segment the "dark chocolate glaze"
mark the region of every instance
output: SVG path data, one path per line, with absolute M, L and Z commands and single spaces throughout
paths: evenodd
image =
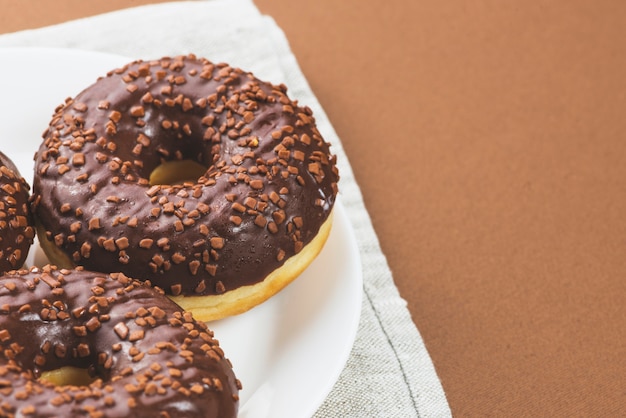
M 36 216 L 47 232 L 43 238 L 52 241 L 76 264 L 95 271 L 121 271 L 132 277 L 150 280 L 170 294 L 199 295 L 217 294 L 261 281 L 310 241 L 330 214 L 336 198 L 338 177 L 335 158 L 317 130 L 311 110 L 292 101 L 286 95 L 286 88 L 259 81 L 251 74 L 224 64 L 216 64 L 190 55 L 147 62 L 137 61 L 112 72 L 57 109 L 37 154 L 32 202 Z M 148 182 L 151 171 L 165 160 L 193 160 L 207 166 L 207 172 L 196 181 L 179 185 L 151 186 Z
M 0 273 L 21 267 L 27 256 L 34 239 L 35 231 L 28 203 L 30 187 L 21 175 L 11 160 L 0 151 Z
M 240 385 L 212 332 L 203 323 L 195 322 L 189 313 L 184 313 L 158 289 L 119 273 L 108 275 L 77 270 L 64 270 L 46 266 L 40 269 L 14 271 L 0 278 L 0 416 L 77 417 L 236 417 Z M 87 386 L 57 386 L 37 378 L 43 373 L 63 366 L 71 366 L 85 369 L 96 379 Z

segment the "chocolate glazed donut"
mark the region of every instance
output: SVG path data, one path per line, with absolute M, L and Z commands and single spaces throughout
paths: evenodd
M 314 250 L 308 251 L 308 260 L 290 272 L 288 278 L 263 290 L 253 302 L 238 300 L 226 311 L 199 317 L 206 320 L 246 310 L 280 290 L 317 255 L 328 233 L 337 188 L 338 174 L 334 157 L 316 127 L 311 110 L 287 98 L 286 88 L 257 80 L 253 75 L 225 64 L 215 64 L 191 55 L 145 62 L 139 60 L 112 72 L 57 109 L 38 152 L 32 200 L 43 247 L 55 263 L 70 267 L 77 264 L 94 271 L 121 271 L 129 276 L 152 281 L 183 305 L 190 296 L 217 296 L 258 284 L 300 252 L 323 230 Z M 173 175 L 179 183 L 157 173 L 184 162 L 201 168 L 199 174 Z
M 21 267 L 27 256 L 35 235 L 35 230 L 28 203 L 30 187 L 22 177 L 12 161 L 0 151 L 0 273 Z
M 110 275 L 46 266 L 40 269 L 14 271 L 0 278 L 0 415 L 4 417 L 197 417 L 210 418 L 236 417 L 240 385 L 212 332 L 203 323 L 194 321 L 189 313 L 184 312 L 157 289 L 119 273 Z M 63 370 L 63 366 L 85 371 L 89 381 L 80 383 L 65 381 L 57 385 L 43 375 Z

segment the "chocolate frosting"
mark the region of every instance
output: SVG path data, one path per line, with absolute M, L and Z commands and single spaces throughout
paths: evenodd
M 0 278 L 0 412 L 1 416 L 67 417 L 74 416 L 113 417 L 236 417 L 240 385 L 212 332 L 203 323 L 195 322 L 190 314 L 184 312 L 158 289 L 120 274 L 107 275 L 77 270 L 64 270 L 46 266 L 40 269 L 14 271 Z M 55 386 L 47 381 L 37 380 L 43 372 L 57 369 L 63 366 L 71 366 L 85 369 L 96 379 L 87 386 Z
M 34 211 L 49 240 L 69 256 L 73 263 L 94 271 L 121 271 L 130 276 L 150 280 L 170 294 L 201 295 L 217 294 L 261 281 L 310 241 L 330 214 L 336 198 L 338 177 L 335 158 L 317 130 L 311 110 L 288 99 L 285 87 L 260 81 L 251 74 L 225 64 L 215 64 L 191 55 L 145 62 L 137 61 L 110 73 L 57 109 L 37 154 L 32 200 Z M 149 185 L 149 175 L 163 161 L 193 160 L 208 168 L 198 180 L 179 185 Z
M 21 267 L 27 256 L 34 239 L 35 231 L 28 203 L 30 188 L 13 163 L 6 155 L 0 152 L 0 273 Z

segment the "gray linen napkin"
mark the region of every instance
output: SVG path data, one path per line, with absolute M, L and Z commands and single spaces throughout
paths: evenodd
M 169 3 L 133 8 L 35 30 L 25 31 L 0 36 L 0 47 L 60 47 L 106 52 L 136 58 L 149 58 L 190 53 L 231 64 L 254 72 L 259 78 L 288 85 L 290 96 L 313 109 L 320 130 L 337 155 L 341 177 L 341 200 L 350 217 L 361 255 L 364 282 L 361 319 L 355 343 L 346 365 L 334 387 L 315 415 L 320 418 L 333 417 L 446 417 L 451 415 L 444 393 L 428 353 L 406 307 L 406 302 L 400 297 L 363 202 L 361 193 L 339 139 L 303 75 L 283 33 L 269 16 L 262 16 L 251 0 L 212 0 Z

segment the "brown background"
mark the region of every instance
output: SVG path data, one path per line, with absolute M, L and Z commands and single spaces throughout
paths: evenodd
M 284 0 L 256 0 L 256 4 L 283 28 L 309 82 L 341 137 L 398 286 L 430 352 L 455 416 L 619 416 L 626 412 L 626 1 L 434 1 L 319 0 L 307 2 Z M 0 0 L 0 33 L 36 27 L 151 1 Z

